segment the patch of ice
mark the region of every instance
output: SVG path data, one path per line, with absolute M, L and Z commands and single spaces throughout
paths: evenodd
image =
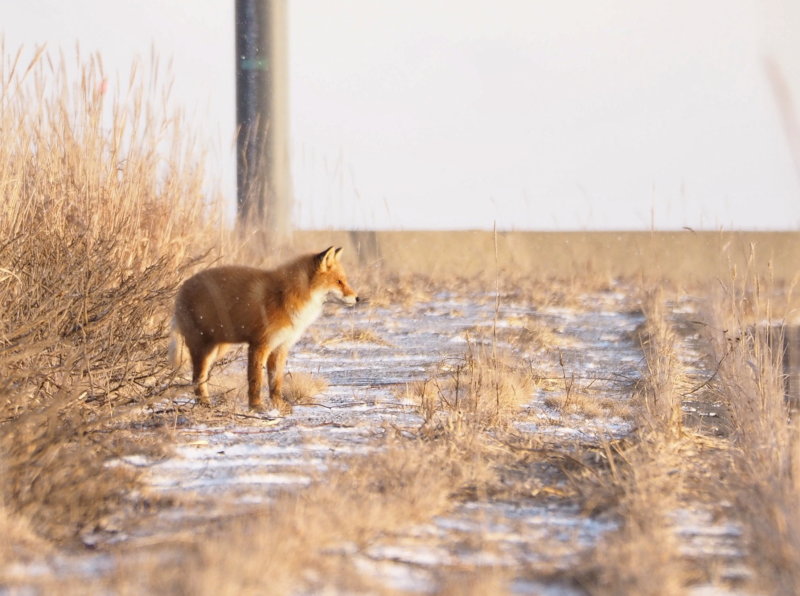
M 520 579 L 511 580 L 509 587 L 512 594 L 520 594 L 542 596 L 583 596 L 585 591 L 557 582 L 553 583 L 546 583 Z
M 261 456 L 265 455 L 278 456 L 302 455 L 306 450 L 299 447 L 287 447 L 266 443 L 219 443 L 206 446 L 188 446 L 182 445 L 176 448 L 176 455 L 182 459 L 193 460 L 191 459 L 202 460 L 216 459 L 220 457 Z
M 534 422 L 518 422 L 514 425 L 520 432 L 558 437 L 564 440 L 570 441 L 579 440 L 589 442 L 621 438 L 630 433 L 633 429 L 632 423 L 619 419 L 604 419 L 600 423 L 582 419 L 580 428 L 555 424 L 551 417 L 546 424 L 538 424 Z
M 132 454 L 134 455 L 128 455 L 105 462 L 105 467 L 117 467 L 123 465 L 128 465 L 136 467 L 144 467 L 153 465 L 154 461 L 152 458 L 142 455 Z
M 159 476 L 155 475 L 150 478 L 150 486 L 155 489 L 164 490 L 174 489 L 187 490 L 201 490 L 222 488 L 236 488 L 248 485 L 309 485 L 312 479 L 307 476 L 296 474 L 264 473 L 266 474 L 238 474 L 233 478 L 228 475 L 217 477 L 203 477 L 192 479 Z
M 449 552 L 444 548 L 432 546 L 416 545 L 410 547 L 399 545 L 376 545 L 368 548 L 365 552 L 371 559 L 401 561 L 408 564 L 433 567 L 452 563 L 451 557 Z
M 742 528 L 737 524 L 731 522 L 721 523 L 715 522 L 711 511 L 700 509 L 687 509 L 683 508 L 672 512 L 671 518 L 675 524 L 676 531 L 682 538 L 681 550 L 685 556 L 698 557 L 712 555 L 717 556 L 740 557 L 744 555 L 740 547 L 740 539 L 742 535 Z
M 434 593 L 436 589 L 431 573 L 426 569 L 411 566 L 405 562 L 399 562 L 383 560 L 376 561 L 362 555 L 353 558 L 356 569 L 364 575 L 380 579 L 381 583 L 394 590 L 407 593 L 425 594 Z
M 305 466 L 324 470 L 325 466 L 321 458 L 314 459 L 297 457 L 293 458 L 277 458 L 245 457 L 229 458 L 222 456 L 218 458 L 180 460 L 182 459 L 171 459 L 159 464 L 155 473 L 163 475 L 176 472 L 195 472 L 199 470 L 242 469 L 257 467 L 280 467 Z

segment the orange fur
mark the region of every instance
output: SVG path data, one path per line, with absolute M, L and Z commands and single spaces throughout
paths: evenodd
M 305 255 L 270 271 L 242 266 L 223 266 L 202 271 L 185 281 L 177 295 L 170 352 L 174 364 L 179 358 L 178 335 L 182 336 L 191 358 L 196 395 L 201 403 L 209 405 L 207 386 L 208 372 L 222 344 L 248 343 L 248 401 L 251 409 L 262 410 L 261 390 L 264 364 L 267 365 L 270 397 L 274 406 L 285 412 L 292 410 L 281 395 L 284 366 L 288 351 L 306 329 L 321 313 L 323 303 L 329 296 L 351 305 L 358 301 L 357 295 L 349 285 L 340 262 L 341 248 L 331 247 L 322 253 Z

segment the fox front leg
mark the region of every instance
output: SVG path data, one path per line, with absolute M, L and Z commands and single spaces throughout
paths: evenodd
M 290 413 L 293 407 L 283 397 L 282 392 L 284 368 L 288 353 L 288 348 L 281 346 L 274 350 L 269 356 L 267 362 L 267 367 L 269 379 L 270 398 L 274 407 L 278 409 L 281 413 Z
M 261 397 L 261 390 L 262 386 L 264 365 L 269 355 L 267 344 L 265 343 L 250 344 L 248 351 L 248 403 L 251 410 L 262 411 L 265 409 Z

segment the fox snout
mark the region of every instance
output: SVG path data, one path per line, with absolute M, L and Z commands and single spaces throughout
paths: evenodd
M 343 296 L 339 299 L 342 303 L 347 305 L 352 306 L 361 301 L 360 298 L 356 295 Z
M 338 288 L 329 295 L 333 296 L 339 303 L 352 306 L 361 301 L 359 297 L 353 289 L 346 285 L 342 287 Z

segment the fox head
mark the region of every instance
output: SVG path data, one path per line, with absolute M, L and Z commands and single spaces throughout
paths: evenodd
M 327 291 L 327 296 L 349 305 L 353 305 L 360 301 L 357 294 L 348 284 L 345 273 L 340 261 L 342 248 L 331 247 L 314 256 L 315 271 L 311 283 L 313 289 Z

